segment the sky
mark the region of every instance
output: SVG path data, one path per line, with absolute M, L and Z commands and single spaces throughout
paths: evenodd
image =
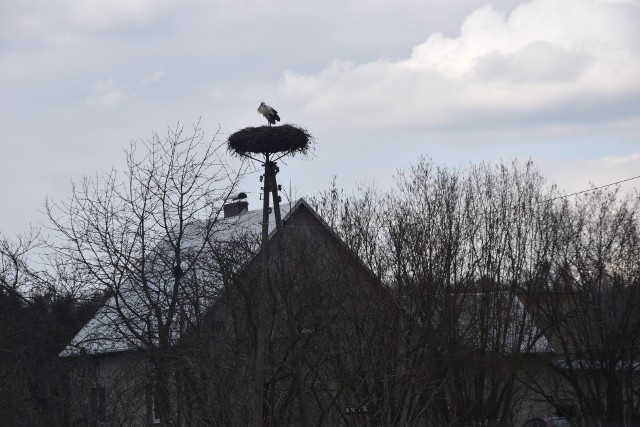
M 474 163 L 532 159 L 546 178 L 568 193 L 640 176 L 640 0 L 426 0 L 180 0 L 0 0 L 0 196 L 0 230 L 9 237 L 47 223 L 43 210 L 44 199 L 61 200 L 71 195 L 72 182 L 125 167 L 124 151 L 132 141 L 143 141 L 180 123 L 188 127 L 199 121 L 204 133 L 222 143 L 239 128 L 267 124 L 256 110 L 262 100 L 277 109 L 283 122 L 303 126 L 317 139 L 312 157 L 287 159 L 277 179 L 291 197 L 311 196 L 327 188 L 334 176 L 339 187 L 351 192 L 361 183 L 391 188 L 396 170 L 408 167 L 424 155 L 442 166 L 461 167 Z M 258 170 L 242 182 L 252 207 L 260 207 Z M 640 180 L 632 180 L 625 187 L 635 190 Z

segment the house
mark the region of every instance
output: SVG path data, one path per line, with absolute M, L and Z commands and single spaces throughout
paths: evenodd
M 495 287 L 462 286 L 454 291 L 439 293 L 431 314 L 429 329 L 434 336 L 433 340 L 425 340 L 431 352 L 439 356 L 432 359 L 432 371 L 441 372 L 440 377 L 441 390 L 434 398 L 442 401 L 442 407 L 435 411 L 441 418 L 439 423 L 460 426 L 480 424 L 497 427 L 519 426 L 532 415 L 546 414 L 547 407 L 539 405 L 538 398 L 526 384 L 526 367 L 551 350 L 546 337 L 526 308 L 518 294 L 508 289 Z
M 154 315 L 164 320 L 169 309 L 164 301 L 166 287 L 174 282 L 164 282 L 161 274 L 144 286 L 126 282 L 78 333 L 60 355 L 73 363 L 69 391 L 75 404 L 71 425 L 130 426 L 157 425 L 245 425 L 255 418 L 256 408 L 262 408 L 265 425 L 297 425 L 301 419 L 325 420 L 328 425 L 347 424 L 353 420 L 368 417 L 365 402 L 369 399 L 364 378 L 371 349 L 389 306 L 388 293 L 379 285 L 379 281 L 349 250 L 305 200 L 301 199 L 291 206 L 282 205 L 283 225 L 275 229 L 271 214 L 268 257 L 259 248 L 262 210 L 230 209 L 231 215 L 219 221 L 206 257 L 185 280 L 167 333 L 170 346 L 163 349 L 159 346 L 159 323 L 153 323 Z M 198 225 L 192 227 L 193 241 L 198 239 Z
M 552 287 L 528 296 L 525 302 L 537 324 L 549 339 L 549 352 L 540 354 L 536 361 L 527 366 L 527 384 L 536 396 L 541 407 L 546 406 L 548 413 L 578 419 L 585 426 L 614 422 L 623 425 L 635 425 L 640 419 L 640 415 L 637 396 L 640 389 L 640 313 L 637 309 L 640 295 L 633 286 L 623 286 L 603 279 L 593 288 L 586 278 L 572 288 L 559 289 Z

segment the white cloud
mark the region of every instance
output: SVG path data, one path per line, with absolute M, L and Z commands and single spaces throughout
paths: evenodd
M 100 80 L 92 84 L 86 101 L 88 105 L 95 106 L 99 105 L 111 108 L 118 106 L 127 98 L 124 87 L 119 86 L 114 78 L 110 78 L 105 80 Z
M 463 21 L 457 38 L 434 33 L 413 49 L 409 58 L 398 60 L 382 60 L 361 64 L 334 62 L 317 74 L 285 73 L 281 88 L 283 95 L 292 101 L 302 103 L 307 114 L 344 125 L 365 128 L 387 127 L 452 128 L 491 123 L 497 127 L 517 121 L 520 126 L 552 122 L 556 124 L 589 124 L 601 110 L 611 120 L 612 103 L 627 102 L 640 96 L 640 4 L 593 0 L 534 0 L 517 7 L 509 15 L 489 6 L 476 10 Z M 619 107 L 626 117 L 631 112 Z
M 142 84 L 144 85 L 152 83 L 157 83 L 161 81 L 166 76 L 166 72 L 165 71 L 161 69 L 148 76 L 144 76 L 142 80 Z
M 616 156 L 618 155 L 604 157 L 601 161 L 610 168 L 627 167 L 632 167 L 636 171 L 640 171 L 640 152 L 636 152 L 625 156 Z

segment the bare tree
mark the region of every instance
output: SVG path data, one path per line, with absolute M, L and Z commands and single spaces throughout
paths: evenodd
M 323 213 L 329 217 L 339 233 L 371 267 L 395 295 L 398 309 L 394 321 L 387 319 L 387 328 L 392 328 L 395 337 L 378 343 L 393 346 L 394 352 L 385 347 L 375 348 L 376 353 L 386 357 L 377 359 L 379 372 L 385 372 L 378 379 L 387 391 L 378 397 L 386 422 L 415 424 L 429 421 L 439 425 L 466 422 L 510 420 L 522 394 L 518 376 L 528 354 L 538 346 L 541 335 L 519 300 L 537 270 L 553 256 L 556 244 L 547 219 L 551 208 L 543 202 L 554 194 L 554 188 L 545 189 L 544 180 L 530 163 L 492 166 L 483 164 L 460 170 L 437 167 L 425 158 L 408 170 L 399 172 L 397 186 L 390 194 L 377 194 L 373 190 L 347 198 L 334 188 L 317 203 Z
M 95 312 L 95 303 L 80 300 L 67 281 L 68 277 L 55 275 L 55 270 L 48 270 L 37 262 L 42 260 L 39 256 L 44 247 L 37 230 L 32 229 L 29 233 L 17 237 L 12 241 L 4 237 L 0 238 L 0 412 L 0 423 L 10 425 L 64 424 L 69 407 L 64 385 L 67 367 L 57 356 L 76 331 Z
M 0 292 L 17 297 L 22 298 L 30 293 L 40 289 L 34 289 L 39 281 L 37 272 L 29 265 L 29 256 L 33 253 L 35 249 L 41 246 L 40 234 L 37 230 L 32 228 L 29 232 L 23 235 L 19 235 L 13 240 L 8 239 L 0 234 Z
M 23 346 L 18 343 L 25 338 L 20 336 L 23 331 L 24 313 L 30 301 L 26 297 L 30 274 L 25 259 L 34 242 L 33 235 L 17 238 L 17 242 L 11 241 L 0 234 L 0 322 L 2 326 L 0 330 L 0 411 L 3 423 L 12 423 L 21 420 L 30 420 L 34 423 L 37 419 L 35 407 L 31 399 L 29 387 L 29 368 L 21 358 L 24 354 Z
M 621 197 L 619 189 L 594 191 L 563 204 L 562 226 L 557 237 L 563 249 L 548 267 L 545 281 L 549 285 L 541 291 L 537 299 L 538 312 L 557 350 L 558 357 L 549 361 L 549 367 L 556 375 L 550 377 L 555 387 L 545 387 L 544 378 L 532 377 L 531 382 L 559 411 L 570 412 L 582 418 L 586 425 L 599 425 L 604 422 L 630 424 L 640 421 L 638 399 L 640 388 L 637 366 L 640 355 L 640 262 L 640 199 L 637 193 Z
M 180 125 L 168 130 L 164 137 L 154 133 L 151 139 L 140 144 L 133 143 L 127 153 L 127 168 L 121 176 L 115 170 L 101 178 L 87 179 L 74 186 L 72 196 L 67 201 L 47 202 L 46 210 L 60 243 L 55 248 L 57 254 L 82 270 L 89 286 L 108 291 L 111 298 L 95 319 L 104 323 L 98 331 L 108 336 L 87 338 L 105 339 L 113 345 L 136 350 L 146 355 L 151 366 L 160 419 L 167 426 L 175 416 L 172 395 L 175 389 L 171 379 L 173 368 L 172 346 L 188 326 L 203 314 L 202 305 L 210 302 L 217 285 L 202 272 L 209 265 L 208 244 L 219 230 L 217 224 L 223 204 L 239 183 L 243 169 L 234 170 L 226 162 L 223 147 L 215 145 L 215 137 L 208 141 L 197 123 L 189 132 Z

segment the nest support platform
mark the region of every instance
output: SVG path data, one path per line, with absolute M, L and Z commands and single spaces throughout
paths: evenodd
M 283 155 L 294 154 L 300 154 L 305 155 L 308 151 L 313 139 L 307 130 L 297 126 L 289 124 L 278 126 L 248 127 L 240 130 L 229 136 L 228 141 L 228 149 L 235 154 L 243 156 L 251 156 L 251 154 L 269 154 L 282 153 Z

